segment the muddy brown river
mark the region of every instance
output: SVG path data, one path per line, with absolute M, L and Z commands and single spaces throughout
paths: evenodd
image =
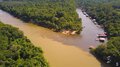
M 95 25 L 92 22 L 89 18 L 84 15 L 80 9 L 78 9 L 76 10 L 79 15 L 80 18 L 82 18 L 82 25 L 86 28 L 83 28 L 83 30 L 80 35 L 71 36 L 67 36 L 60 33 L 57 33 L 45 28 L 29 23 L 25 23 L 22 21 L 16 18 L 4 11 L 0 10 L 0 21 L 1 21 L 6 24 L 9 24 L 13 26 L 18 28 L 24 32 L 25 36 L 27 36 L 32 42 L 35 46 L 40 47 L 43 49 L 45 57 L 48 61 L 51 67 L 107 67 L 102 64 L 93 56 L 89 53 L 89 46 L 93 46 L 95 47 L 102 43 L 99 42 L 94 40 L 97 38 L 97 34 L 99 33 L 103 33 L 104 32 L 103 29 L 99 28 Z

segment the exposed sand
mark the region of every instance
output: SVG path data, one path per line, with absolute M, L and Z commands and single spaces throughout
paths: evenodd
M 17 19 L 16 19 L 8 14 L 2 11 L 0 11 L 0 13 L 3 13 L 1 14 L 0 15 L 0 21 L 2 21 L 4 23 L 12 25 L 19 28 L 19 29 L 23 31 L 26 36 L 32 41 L 33 44 L 34 42 L 34 45 L 39 47 L 39 46 L 43 49 L 45 57 L 49 62 L 51 67 L 99 67 L 102 65 L 95 59 L 97 58 L 95 58 L 88 53 L 81 50 L 81 49 L 74 46 L 70 46 L 63 44 L 60 42 L 55 41 L 49 38 L 46 37 L 49 36 L 55 35 L 58 34 L 47 29 L 37 26 L 36 25 L 23 23 L 23 22 Z

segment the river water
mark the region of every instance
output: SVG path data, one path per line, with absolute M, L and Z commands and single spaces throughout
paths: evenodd
M 0 21 L 1 21 L 6 24 L 9 24 L 13 26 L 17 27 L 24 32 L 25 36 L 26 36 L 31 40 L 34 45 L 42 48 L 44 52 L 45 57 L 48 61 L 49 62 L 51 67 L 103 67 L 99 61 L 94 57 L 90 54 L 89 53 L 89 46 L 95 46 L 95 47 L 102 43 L 99 42 L 94 40 L 97 38 L 97 33 L 103 33 L 104 31 L 100 28 L 99 28 L 95 25 L 92 22 L 89 18 L 84 15 L 80 9 L 75 10 L 78 12 L 80 18 L 82 18 L 82 25 L 86 28 L 83 28 L 81 35 L 69 36 L 64 35 L 60 33 L 57 33 L 45 28 L 29 23 L 25 23 L 22 21 L 1 10 L 0 11 Z

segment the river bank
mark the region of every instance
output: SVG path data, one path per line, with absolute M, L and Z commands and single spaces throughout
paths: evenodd
M 44 51 L 44 52 L 46 59 L 48 59 L 49 62 L 51 67 L 67 67 L 65 66 L 72 67 L 100 67 L 101 65 L 97 60 L 97 59 L 93 57 L 93 56 L 86 52 L 85 52 L 78 48 L 74 46 L 69 46 L 62 43 L 54 40 L 49 38 L 55 36 L 59 37 L 60 34 L 56 33 L 44 28 L 31 24 L 24 23 L 20 20 L 15 18 L 7 13 L 3 11 L 0 11 L 0 21 L 4 22 L 5 24 L 9 24 L 19 28 L 19 29 L 23 31 L 26 36 L 33 42 L 31 43 L 38 44 L 34 46 L 39 46 L 37 47 L 41 46 Z M 91 62 L 92 60 L 92 64 Z M 41 44 L 43 45 L 40 45 Z

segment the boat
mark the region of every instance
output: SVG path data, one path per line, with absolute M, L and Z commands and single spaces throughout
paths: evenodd
M 103 38 L 107 38 L 107 36 L 104 32 L 103 34 L 99 34 L 97 35 L 99 39 L 100 38 L 102 37 Z
M 104 38 L 99 38 L 100 43 L 101 42 L 105 42 L 106 39 Z
M 86 17 L 89 17 L 88 13 L 87 15 L 86 13 Z
M 97 22 L 94 22 L 95 25 L 97 25 Z
M 96 19 L 91 20 L 94 22 L 96 22 Z

